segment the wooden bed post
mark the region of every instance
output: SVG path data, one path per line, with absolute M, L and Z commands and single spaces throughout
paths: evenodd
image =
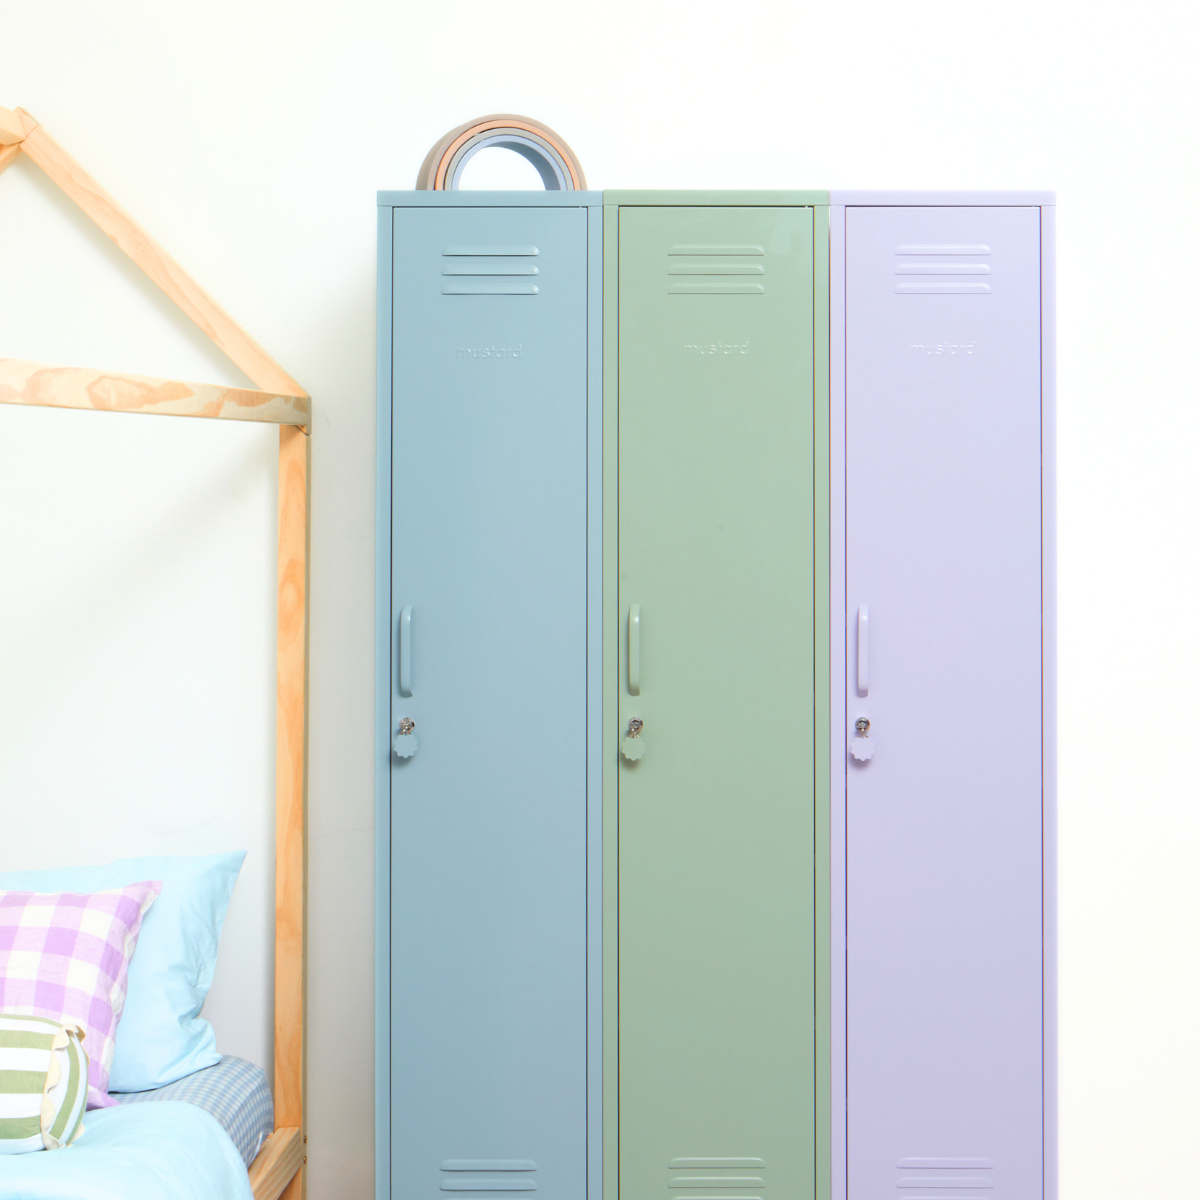
M 277 687 L 275 1053 L 275 1117 L 277 1130 L 299 1128 L 301 1141 L 297 1152 L 303 1164 L 305 1087 L 305 952 L 307 751 L 309 494 L 311 443 L 306 429 L 281 426 L 279 452 L 279 518 Z M 300 1169 L 282 1194 L 286 1200 L 303 1200 L 305 1172 Z
M 255 1200 L 303 1200 L 305 1191 L 306 875 L 307 759 L 311 406 L 306 392 L 26 111 L 0 108 L 0 172 L 22 152 L 41 168 L 198 326 L 263 391 L 0 359 L 0 403 L 259 421 L 280 424 L 277 661 L 275 1047 L 274 1061 L 275 1127 L 248 1170 Z

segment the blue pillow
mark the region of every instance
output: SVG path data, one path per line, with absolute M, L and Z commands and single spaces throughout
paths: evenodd
M 245 850 L 198 857 L 165 856 L 128 859 L 101 866 L 0 872 L 0 890 L 65 891 L 89 893 L 149 880 L 161 880 L 163 891 L 144 917 L 137 947 L 129 968 L 127 997 L 117 1032 L 108 1089 L 115 1092 L 141 1091 L 159 1087 L 219 1062 L 214 1030 L 199 1014 L 213 979 L 221 931 Z

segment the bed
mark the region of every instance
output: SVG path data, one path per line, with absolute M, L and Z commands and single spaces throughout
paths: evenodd
M 186 1102 L 202 1109 L 215 1118 L 232 1141 L 247 1169 L 253 1164 L 263 1145 L 274 1129 L 273 1101 L 265 1073 L 258 1067 L 238 1057 L 225 1055 L 217 1065 L 194 1072 L 173 1083 L 149 1091 L 129 1093 L 110 1093 L 111 1097 L 124 1106 L 149 1102 Z
M 87 1113 L 84 1133 L 74 1145 L 58 1151 L 7 1156 L 0 1166 L 0 1196 L 5 1200 L 251 1200 L 253 1194 L 246 1168 L 231 1138 L 213 1115 L 196 1105 L 182 1101 L 168 1101 L 158 1104 L 121 1105 Z
M 88 1111 L 80 1140 L 61 1150 L 4 1156 L 0 1164 L 0 1200 L 191 1200 L 301 1199 L 304 1193 L 305 969 L 305 814 L 307 767 L 308 536 L 311 408 L 308 394 L 24 110 L 0 109 L 0 172 L 20 153 L 28 157 L 155 282 L 262 391 L 0 359 L 0 403 L 137 412 L 174 416 L 261 421 L 279 425 L 279 507 L 277 661 L 274 1037 L 273 1098 L 262 1070 L 232 1058 L 153 1091 L 116 1096 L 117 1106 Z

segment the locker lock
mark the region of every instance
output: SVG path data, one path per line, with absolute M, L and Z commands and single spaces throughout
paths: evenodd
M 411 758 L 419 747 L 415 733 L 415 722 L 411 717 L 405 716 L 400 719 L 397 733 L 393 742 L 393 751 L 397 757 L 404 759 Z
M 641 718 L 634 717 L 629 720 L 626 734 L 622 741 L 621 748 L 622 755 L 631 762 L 635 762 L 641 758 L 644 752 L 645 744 L 640 735 L 644 724 Z
M 856 761 L 865 762 L 871 758 L 875 749 L 874 745 L 869 736 L 870 722 L 868 718 L 861 716 L 854 721 L 855 737 L 851 740 L 850 751 L 852 756 Z

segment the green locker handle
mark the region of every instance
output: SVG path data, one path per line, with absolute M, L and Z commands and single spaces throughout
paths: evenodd
M 631 604 L 629 612 L 628 639 L 628 688 L 630 695 L 636 696 L 640 695 L 640 604 Z

